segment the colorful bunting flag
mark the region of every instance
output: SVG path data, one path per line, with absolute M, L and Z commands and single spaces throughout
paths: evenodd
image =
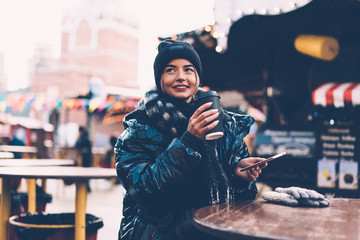
M 114 108 L 118 110 L 125 109 L 129 109 L 129 107 L 136 109 L 137 108 L 137 104 L 140 98 L 134 97 L 115 96 L 111 95 L 104 100 L 96 98 L 92 99 L 61 98 L 56 99 L 54 98 L 49 98 L 44 94 L 26 93 L 22 94 L 18 93 L 11 94 L 0 94 L 0 113 L 11 112 L 20 112 L 28 111 L 31 109 L 38 111 L 43 110 L 50 110 L 55 108 L 59 109 L 61 108 L 65 109 L 74 110 L 85 109 L 91 113 L 96 111 L 100 112 L 103 111 L 107 111 Z

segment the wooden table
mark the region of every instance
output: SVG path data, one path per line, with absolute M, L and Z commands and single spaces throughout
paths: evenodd
M 75 219 L 75 240 L 85 240 L 86 234 L 85 230 L 86 224 L 85 218 L 86 214 L 87 188 L 87 184 L 90 179 L 109 179 L 116 178 L 117 176 L 115 169 L 96 168 L 92 167 L 87 168 L 79 167 L 69 167 L 65 166 L 63 167 L 0 167 L 0 177 L 2 177 L 2 193 L 0 209 L 0 240 L 7 239 L 7 228 L 10 215 L 11 191 L 10 187 L 11 183 L 11 178 L 16 177 L 31 179 L 66 179 L 75 181 L 76 187 Z
M 323 208 L 299 207 L 291 207 L 267 202 L 264 200 L 248 201 L 209 206 L 200 209 L 195 212 L 193 218 L 193 222 L 196 228 L 207 233 L 221 238 L 232 239 L 243 239 L 301 240 L 322 240 L 326 239 L 349 240 L 360 240 L 360 199 L 351 199 L 337 198 L 332 200 L 331 206 Z
M 76 165 L 76 161 L 71 159 L 0 159 L 0 167 L 17 167 L 36 166 L 69 166 Z
M 29 153 L 35 153 L 37 152 L 37 148 L 32 146 L 26 146 L 10 145 L 0 145 L 0 151 L 16 152 Z
M 36 167 L 45 166 L 72 166 L 76 165 L 76 161 L 71 159 L 0 159 L 0 167 L 19 167 L 38 166 Z M 27 179 L 28 199 L 28 212 L 33 213 L 37 212 L 36 211 L 36 179 Z M 46 179 L 42 179 L 42 187 L 45 192 L 46 190 Z
M 0 151 L 0 159 L 10 159 L 14 157 L 14 154 L 10 152 L 6 152 Z
M 27 146 L 9 145 L 0 145 L 0 151 L 13 152 L 13 153 L 17 152 L 18 153 L 22 153 L 27 154 L 32 156 L 29 157 L 31 157 L 38 152 L 37 148 L 33 146 Z

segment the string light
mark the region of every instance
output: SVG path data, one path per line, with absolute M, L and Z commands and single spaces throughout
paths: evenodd
M 215 8 L 215 13 L 218 9 L 221 14 L 217 16 L 223 16 L 218 18 L 213 25 L 208 25 L 201 29 L 196 30 L 189 32 L 178 34 L 170 37 L 162 38 L 159 37 L 159 40 L 171 39 L 183 41 L 194 42 L 199 41 L 204 44 L 205 47 L 210 48 L 215 48 L 215 51 L 220 53 L 225 51 L 227 47 L 227 37 L 230 27 L 232 23 L 237 21 L 241 18 L 247 15 L 259 14 L 262 15 L 276 15 L 281 13 L 290 11 L 303 6 L 312 1 L 310 0 L 289 0 L 285 5 L 266 8 L 245 7 L 245 5 L 239 2 L 243 0 L 228 0 L 233 2 L 233 4 L 229 5 L 218 4 L 219 8 Z M 235 6 L 235 8 L 229 9 L 225 9 L 230 6 Z M 225 13 L 230 13 L 231 17 L 225 15 L 224 17 Z
M 222 52 L 223 48 L 219 45 L 217 45 L 215 49 L 217 53 L 218 51 L 218 53 Z
M 255 13 L 255 9 L 253 8 L 248 8 L 247 11 L 248 14 L 250 15 Z
M 294 2 L 289 2 L 290 7 L 296 8 L 297 4 Z
M 263 15 L 267 14 L 267 9 L 263 8 L 262 7 L 259 11 L 259 14 L 263 14 Z
M 239 10 L 236 10 L 236 14 L 240 16 L 241 16 L 243 15 L 243 11 L 241 9 L 237 9 Z
M 213 35 L 213 36 L 215 39 L 219 37 L 219 33 L 218 32 L 214 32 Z
M 281 9 L 278 7 L 274 7 L 275 14 L 276 13 L 281 13 Z
M 211 32 L 212 28 L 212 27 L 208 25 L 206 26 L 205 26 L 204 30 L 207 32 Z

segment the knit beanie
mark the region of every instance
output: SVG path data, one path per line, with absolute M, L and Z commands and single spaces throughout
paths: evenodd
M 193 64 L 199 76 L 200 82 L 201 80 L 202 70 L 201 61 L 199 56 L 195 50 L 189 43 L 185 42 L 170 40 L 166 40 L 159 43 L 158 48 L 158 53 L 153 64 L 155 80 L 157 88 L 161 91 L 161 76 L 165 68 L 168 63 L 175 59 L 185 59 Z

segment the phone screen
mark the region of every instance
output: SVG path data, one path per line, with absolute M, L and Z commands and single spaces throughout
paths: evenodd
M 256 163 L 252 165 L 250 165 L 240 170 L 240 171 L 244 171 L 249 169 L 263 164 L 278 158 L 283 156 L 287 153 L 286 152 L 282 152 L 282 153 L 277 154 L 262 161 Z

